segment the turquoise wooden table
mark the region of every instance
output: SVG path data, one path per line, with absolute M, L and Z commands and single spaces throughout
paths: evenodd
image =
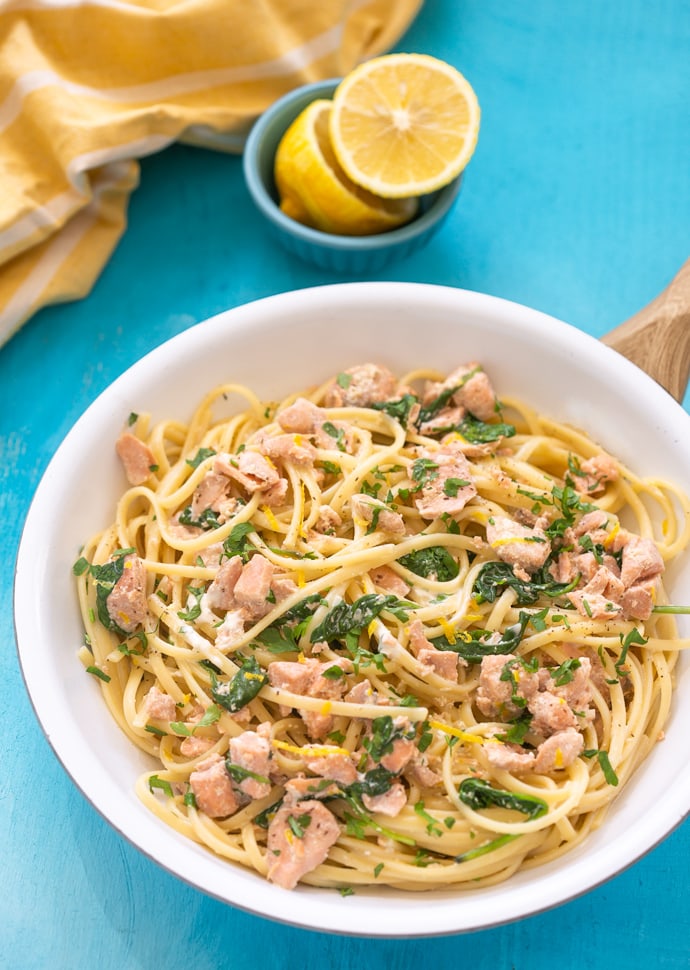
M 129 229 L 92 294 L 82 302 L 42 311 L 0 351 L 0 518 L 3 536 L 0 636 L 3 732 L 0 747 L 0 846 L 3 884 L 0 902 L 0 950 L 4 966 L 25 970 L 245 968 L 263 970 L 317 966 L 321 970 L 413 967 L 538 970 L 551 966 L 690 968 L 690 821 L 634 866 L 582 898 L 509 926 L 445 938 L 399 940 L 328 936 L 284 926 L 218 903 L 176 880 L 122 841 L 71 784 L 40 731 L 24 690 L 15 652 L 11 610 L 13 566 L 22 524 L 41 474 L 70 426 L 100 391 L 149 348 L 216 312 L 272 293 L 335 281 L 277 249 L 247 197 L 239 158 L 176 147 L 144 161 L 141 186 L 131 201 Z M 690 6 L 686 0 L 588 0 L 567 4 L 549 0 L 429 0 L 398 49 L 426 52 L 455 63 L 475 85 L 484 113 L 477 151 L 452 217 L 423 253 L 391 267 L 381 278 L 430 282 L 479 290 L 528 304 L 600 336 L 648 302 L 688 258 L 690 247 Z

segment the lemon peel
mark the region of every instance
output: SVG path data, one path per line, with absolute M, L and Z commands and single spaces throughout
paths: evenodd
M 379 196 L 392 199 L 423 195 L 442 188 L 460 174 L 469 162 L 477 143 L 480 123 L 480 109 L 474 90 L 465 77 L 450 64 L 428 55 L 399 53 L 384 55 L 361 64 L 345 77 L 334 93 L 330 125 L 331 144 L 342 169 L 353 181 Z
M 280 207 L 285 214 L 301 223 L 325 232 L 346 235 L 365 235 L 388 231 L 405 223 L 414 217 L 418 208 L 418 199 L 382 200 L 351 181 L 341 168 L 330 144 L 329 125 L 332 103 L 324 98 L 313 102 L 301 112 L 286 131 L 277 149 L 274 166 L 274 177 L 280 200 Z

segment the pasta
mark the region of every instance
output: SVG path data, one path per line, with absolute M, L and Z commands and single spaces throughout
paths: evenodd
M 408 890 L 482 887 L 562 855 L 600 825 L 611 802 L 662 735 L 671 709 L 674 666 L 689 641 L 680 637 L 662 579 L 667 565 L 686 549 L 690 538 L 690 502 L 671 482 L 639 478 L 583 433 L 545 417 L 518 400 L 498 399 L 483 367 L 472 362 L 444 375 L 423 369 L 397 377 L 381 365 L 363 364 L 278 403 L 260 401 L 249 388 L 233 383 L 210 390 L 187 425 L 134 414 L 116 444 L 130 484 L 119 499 L 112 524 L 87 542 L 74 568 L 86 636 L 80 659 L 100 683 L 105 702 L 123 732 L 158 765 L 135 782 L 139 798 L 164 822 L 223 858 L 254 870 L 288 890 L 301 883 L 347 891 L 367 884 Z

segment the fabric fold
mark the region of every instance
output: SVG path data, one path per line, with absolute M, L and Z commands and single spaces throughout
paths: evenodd
M 7 0 L 0 8 L 0 160 L 3 189 L 0 199 L 0 344 L 41 306 L 87 295 L 125 229 L 128 200 L 140 177 L 137 160 L 177 141 L 227 152 L 240 153 L 253 121 L 277 98 L 300 84 L 347 73 L 358 62 L 387 50 L 397 41 L 422 6 L 420 0 L 204 0 Z

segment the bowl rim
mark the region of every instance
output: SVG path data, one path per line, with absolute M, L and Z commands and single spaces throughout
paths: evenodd
M 421 309 L 430 298 L 450 313 L 476 314 L 481 323 L 499 322 L 498 330 L 516 326 L 528 341 L 547 335 L 559 354 L 579 354 L 598 380 L 611 368 L 624 392 L 633 388 L 654 406 L 659 431 L 671 442 L 674 435 L 690 437 L 690 417 L 672 397 L 633 364 L 591 336 L 545 314 L 499 298 L 429 283 L 335 283 L 266 297 L 222 312 L 163 342 L 121 374 L 87 408 L 62 441 L 40 480 L 25 520 L 15 566 L 13 604 L 19 666 L 35 715 L 52 749 L 77 788 L 117 832 L 164 869 L 208 895 L 257 915 L 308 929 L 345 935 L 399 938 L 455 934 L 493 927 L 540 913 L 585 894 L 625 870 L 667 837 L 690 812 L 690 760 L 679 766 L 654 817 L 643 816 L 596 851 L 597 877 L 592 876 L 592 860 L 576 848 L 563 857 L 567 861 L 568 885 L 560 877 L 561 866 L 548 863 L 529 872 L 538 891 L 526 902 L 517 898 L 515 879 L 470 896 L 459 889 L 438 893 L 387 894 L 383 912 L 395 916 L 394 931 L 371 920 L 372 896 L 381 901 L 381 894 L 360 892 L 344 907 L 334 891 L 300 889 L 290 895 L 248 872 L 227 874 L 227 865 L 171 831 L 130 794 L 117 789 L 118 804 L 113 808 L 104 801 L 110 781 L 102 766 L 88 761 L 88 773 L 70 747 L 71 737 L 53 709 L 53 697 L 35 664 L 36 646 L 42 632 L 38 616 L 35 586 L 47 569 L 41 545 L 64 475 L 82 449 L 82 434 L 101 434 L 104 420 L 112 421 L 113 405 L 122 408 L 123 392 L 131 385 L 142 387 L 153 367 L 159 384 L 167 367 L 186 358 L 190 349 L 221 344 L 228 336 L 251 332 L 278 311 L 284 320 L 302 311 L 321 311 L 343 299 L 353 311 L 366 306 L 372 311 L 392 302 L 409 312 Z M 495 897 L 508 906 L 487 912 L 486 900 Z M 133 804 L 143 809 L 134 829 L 131 815 Z M 680 460 L 690 482 L 690 460 L 685 454 Z M 356 915 L 367 926 L 364 931 L 347 919 Z M 203 880 L 219 871 L 211 886 Z
M 284 214 L 269 191 L 260 173 L 262 156 L 267 138 L 279 118 L 287 116 L 283 132 L 301 110 L 314 100 L 331 95 L 340 83 L 340 77 L 313 82 L 294 89 L 281 97 L 262 113 L 253 125 L 246 142 L 242 162 L 246 185 L 255 204 L 262 214 L 282 233 L 299 239 L 302 243 L 330 250 L 364 252 L 404 246 L 424 233 L 441 220 L 453 205 L 463 183 L 463 172 L 448 184 L 426 197 L 429 201 L 429 205 L 409 222 L 400 227 L 383 232 L 359 236 L 350 236 L 328 233 L 302 224 Z

